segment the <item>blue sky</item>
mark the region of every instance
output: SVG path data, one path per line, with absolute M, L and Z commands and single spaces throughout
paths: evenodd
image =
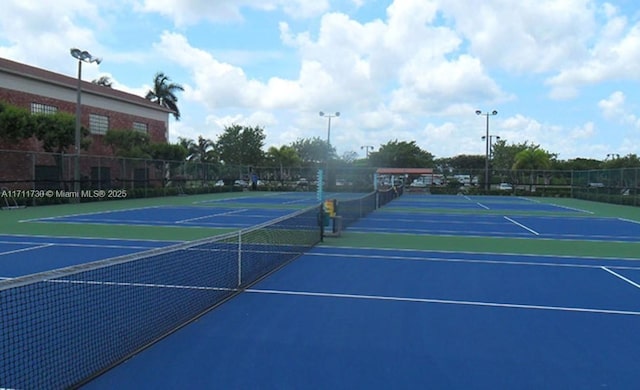
M 171 142 L 179 137 L 216 139 L 226 125 L 237 124 L 264 127 L 267 147 L 284 145 L 302 138 L 327 137 L 327 119 L 319 116 L 318 111 L 342 113 L 332 121 L 331 142 L 340 155 L 350 151 L 365 156 L 364 146 L 378 147 L 392 140 L 411 141 L 437 157 L 484 153 L 485 118 L 474 115 L 476 109 L 499 112 L 490 119 L 490 132 L 509 143 L 534 143 L 566 160 L 578 157 L 605 159 L 608 154 L 640 154 L 640 7 L 635 0 L 601 1 L 573 0 L 486 0 L 480 3 L 461 0 L 112 0 L 108 2 L 84 0 L 57 0 L 53 7 L 40 0 L 4 0 L 0 21 L 0 56 L 75 77 L 76 62 L 68 53 L 73 46 L 103 57 L 103 63 L 83 66 L 84 80 L 110 76 L 116 88 L 144 96 L 156 72 L 161 70 L 186 89 L 178 96 L 182 119 L 170 123 Z

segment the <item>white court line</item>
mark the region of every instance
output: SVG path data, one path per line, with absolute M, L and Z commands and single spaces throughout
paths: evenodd
M 487 206 L 479 202 L 476 202 L 476 204 L 485 209 L 489 210 L 490 208 Z
M 205 216 L 197 217 L 186 219 L 175 221 L 175 223 L 184 223 L 213 217 L 218 216 L 223 216 L 230 215 L 242 212 L 248 211 L 248 209 L 237 209 L 239 210 L 234 210 L 222 213 L 218 213 L 206 215 Z
M 565 209 L 573 211 L 576 211 L 589 214 L 594 214 L 594 212 L 582 209 L 572 207 L 568 206 L 561 205 L 553 203 L 547 203 L 552 206 Z
M 17 221 L 20 223 L 31 222 L 37 222 L 65 218 L 83 216 L 95 215 L 102 214 L 115 213 L 125 211 L 133 211 L 149 209 L 160 208 L 163 206 L 147 206 L 145 207 L 129 208 L 113 210 L 107 210 L 91 212 L 84 213 L 68 214 L 50 217 L 37 218 L 21 220 Z
M 277 290 L 248 289 L 244 292 L 251 293 L 256 293 L 282 295 L 307 296 L 352 299 L 390 301 L 441 304 L 492 307 L 555 311 L 606 314 L 610 314 L 640 316 L 640 312 L 619 310 L 595 309 L 587 308 L 569 307 L 534 305 L 472 301 L 451 300 L 422 298 L 399 297 L 389 296 L 366 295 L 350 294 L 328 293 L 321 293 L 294 291 Z
M 604 266 L 597 264 L 562 263 L 544 262 L 538 260 L 542 258 L 557 258 L 553 256 L 544 256 L 517 254 L 515 256 L 520 257 L 531 257 L 536 259 L 536 261 L 486 260 L 488 259 L 473 259 L 457 257 L 429 257 L 407 256 L 373 255 L 370 254 L 364 255 L 341 253 L 316 253 L 308 252 L 304 256 L 329 257 L 339 256 L 343 258 L 358 259 L 364 259 L 368 260 L 373 259 L 382 260 L 407 261 L 430 262 L 460 263 L 465 264 L 511 265 L 520 266 L 549 267 L 587 269 L 599 269 Z M 609 266 L 609 268 L 614 269 L 640 270 L 640 264 L 637 266 Z M 514 256 L 514 254 L 488 253 L 488 255 L 507 256 Z M 593 258 L 581 257 L 581 259 L 597 261 L 601 261 L 603 258 Z M 626 259 L 632 262 L 638 263 L 638 259 Z M 613 259 L 617 261 L 622 259 Z M 572 256 L 567 258 L 573 259 Z
M 635 224 L 640 224 L 640 222 L 638 221 L 633 220 L 625 218 L 616 218 L 619 220 L 625 222 L 627 222 Z
M 539 233 L 532 229 L 510 218 L 506 216 L 503 218 L 530 232 L 534 234 L 535 235 L 539 235 Z
M 55 242 L 43 243 L 31 242 L 9 241 L 4 241 L 0 240 L 0 244 L 32 245 L 37 244 L 65 247 L 93 248 L 101 248 L 124 249 L 147 249 L 162 248 L 157 246 L 133 245 L 124 245 L 102 244 L 91 244 L 73 243 Z M 167 246 L 171 246 L 171 243 L 168 243 Z
M 184 242 L 182 241 L 172 241 L 152 239 L 119 238 L 99 237 L 88 237 L 66 236 L 39 235 L 12 234 L 0 234 L 0 240 L 4 237 L 40 238 L 49 238 L 54 240 L 63 239 L 82 240 L 115 241 L 135 241 L 143 242 L 147 241 L 152 242 Z M 34 244 L 39 243 L 30 241 L 25 244 Z M 11 241 L 7 241 L 7 243 L 12 243 Z M 56 242 L 52 242 L 52 244 L 57 244 Z
M 281 203 L 284 204 L 294 204 L 298 203 L 307 202 L 313 198 L 303 198 L 301 199 L 297 199 L 289 201 L 283 202 Z
M 5 255 L 16 253 L 29 251 L 44 248 L 49 247 L 55 245 L 53 244 L 43 244 L 45 245 L 41 245 L 33 247 L 25 248 L 9 251 L 4 252 L 0 252 L 0 256 Z
M 640 316 L 640 312 L 620 310 L 616 310 L 570 307 L 535 305 L 473 301 L 451 300 L 423 298 L 369 295 L 313 292 L 282 290 L 260 289 L 246 289 L 200 286 L 171 285 L 161 284 L 133 283 L 66 280 L 50 279 L 46 282 L 60 283 L 98 285 L 121 286 L 155 288 L 164 288 L 187 289 L 218 291 L 241 292 L 263 294 L 299 296 L 305 296 L 348 299 L 387 301 L 422 303 L 456 305 L 520 309 L 586 313 Z
M 604 266 L 603 266 L 600 268 L 611 274 L 630 284 L 635 287 L 640 289 L 640 284 L 637 283 L 619 274 Z

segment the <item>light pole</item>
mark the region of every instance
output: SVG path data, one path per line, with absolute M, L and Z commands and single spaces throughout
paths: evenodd
M 485 191 L 489 191 L 490 186 L 489 185 L 489 145 L 490 141 L 489 132 L 489 117 L 497 115 L 499 113 L 495 110 L 488 112 L 484 113 L 480 110 L 476 110 L 475 113 L 478 115 L 482 115 L 486 116 L 486 132 L 485 141 L 486 145 L 485 156 Z
M 489 160 L 492 160 L 493 158 L 493 151 L 492 147 L 493 143 L 493 139 L 500 140 L 501 137 L 496 135 L 489 135 Z M 481 136 L 482 140 L 485 140 L 486 136 Z
M 331 146 L 330 142 L 331 120 L 332 118 L 340 116 L 340 112 L 336 112 L 333 114 L 327 114 L 321 111 L 319 113 L 320 117 L 324 117 L 328 118 L 327 141 L 327 145 L 326 162 L 326 169 L 328 174 L 329 160 Z
M 81 84 L 82 62 L 90 63 L 94 62 L 98 64 L 102 62 L 101 58 L 92 56 L 89 52 L 74 48 L 70 48 L 70 55 L 78 60 L 77 94 L 75 126 L 75 156 L 74 179 L 74 191 L 79 193 L 80 189 L 80 166 L 79 159 L 80 161 L 81 127 Z
M 361 146 L 361 150 L 364 149 L 366 154 L 366 158 L 368 158 L 369 154 L 369 150 L 370 148 L 373 152 L 373 146 L 365 145 L 363 146 Z

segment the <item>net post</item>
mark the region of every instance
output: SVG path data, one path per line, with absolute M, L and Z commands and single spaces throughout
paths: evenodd
M 242 231 L 241 229 L 238 233 L 238 260 L 237 258 L 238 266 L 238 278 L 237 283 L 238 289 L 242 284 Z

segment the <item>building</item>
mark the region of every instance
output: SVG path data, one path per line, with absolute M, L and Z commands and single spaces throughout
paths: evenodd
M 81 177 L 85 180 L 90 179 L 94 186 L 112 186 L 114 180 L 135 182 L 150 179 L 150 172 L 148 167 L 124 169 L 121 162 L 114 162 L 113 152 L 102 140 L 109 129 L 131 129 L 148 134 L 152 142 L 159 143 L 168 141 L 168 126 L 170 110 L 139 96 L 89 82 L 81 81 L 81 124 L 90 131 L 91 143 L 89 149 L 81 151 L 80 167 Z M 75 115 L 76 110 L 78 79 L 1 58 L 0 57 L 0 101 L 27 109 L 34 113 L 50 113 L 61 111 Z M 0 152 L 2 162 L 0 166 L 0 183 L 32 182 L 32 184 L 20 186 L 29 188 L 48 187 L 45 181 L 69 181 L 73 176 L 65 160 L 70 160 L 70 156 L 54 156 L 43 156 L 44 152 L 38 139 L 33 138 L 17 143 L 0 140 Z

